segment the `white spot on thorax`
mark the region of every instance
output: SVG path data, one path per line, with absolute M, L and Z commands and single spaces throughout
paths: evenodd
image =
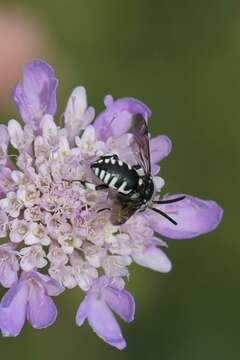
M 107 159 L 106 157 L 105 162 L 107 165 L 110 161 L 110 159 L 108 158 Z
M 106 170 L 101 170 L 99 177 L 101 180 L 104 178 L 106 172 L 104 171 Z
M 116 189 L 115 185 L 118 180 L 118 177 L 114 176 L 116 177 L 113 177 L 113 178 L 109 184 L 109 187 Z
M 104 178 L 103 181 L 107 186 L 108 184 L 108 183 L 111 177 L 111 174 L 109 173 L 107 173 Z
M 125 190 L 126 185 L 127 187 L 127 183 L 125 180 L 118 189 L 119 192 L 124 194 L 128 194 L 131 192 L 131 188 L 130 190 Z
M 111 164 L 113 164 L 113 166 L 116 162 L 117 161 L 113 158 L 111 158 Z
M 99 168 L 95 168 L 94 171 L 96 176 L 100 175 L 99 174 L 100 169 Z
M 124 165 L 123 164 L 123 163 L 120 159 L 118 162 L 119 167 L 120 166 Z

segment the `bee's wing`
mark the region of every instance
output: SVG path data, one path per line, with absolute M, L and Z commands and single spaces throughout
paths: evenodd
M 126 222 L 135 212 L 138 208 L 138 206 L 130 201 L 126 202 L 122 202 L 120 198 L 119 200 L 119 197 L 116 197 L 113 201 L 112 207 L 111 210 L 111 215 L 110 220 L 113 225 L 120 225 Z
M 133 118 L 131 127 L 130 132 L 133 136 L 133 140 L 131 146 L 132 150 L 134 154 L 133 154 L 137 162 L 137 164 L 141 165 L 144 169 L 146 174 L 150 174 L 151 172 L 150 150 L 149 147 L 149 136 L 147 124 L 144 118 L 140 115 L 135 115 Z
M 144 168 L 145 174 L 150 174 L 151 172 L 150 154 L 149 145 L 149 141 L 148 128 L 145 119 L 140 115 L 135 115 L 132 120 L 132 124 L 129 130 L 133 137 L 131 144 L 131 149 L 133 157 L 135 162 L 134 165 L 140 165 Z M 139 202 L 134 201 L 120 194 L 116 191 L 109 190 L 109 196 L 112 200 L 111 215 L 110 219 L 113 225 L 120 225 L 124 223 L 138 210 L 140 205 Z

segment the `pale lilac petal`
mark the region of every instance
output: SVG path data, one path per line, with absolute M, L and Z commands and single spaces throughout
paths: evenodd
M 17 280 L 18 279 L 17 272 L 19 268 L 18 262 L 14 248 L 15 248 L 13 244 L 9 243 L 5 243 L 5 244 L 0 245 L 0 282 L 3 287 L 10 288 Z M 1 230 L 1 225 L 0 227 L 0 232 Z M 4 235 L 4 233 L 1 234 Z M 1 210 L 0 213 L 1 215 Z
M 93 107 L 87 107 L 87 96 L 85 88 L 81 86 L 75 88 L 71 94 L 69 99 L 64 113 L 64 117 L 65 129 L 67 130 L 68 138 L 71 144 L 73 144 L 76 136 L 79 136 L 81 129 L 85 129 L 92 121 L 95 115 L 95 111 Z
M 0 268 L 0 282 L 2 286 L 6 288 L 10 288 L 17 280 L 18 278 L 16 269 L 12 267 L 12 264 L 10 264 L 6 263 L 5 266 L 3 264 Z
M 27 300 L 28 294 L 28 289 L 26 285 L 22 282 L 17 282 L 9 289 L 3 297 L 0 304 L 0 326 L 3 336 L 17 336 L 22 329 L 25 321 L 26 315 Z
M 0 198 L 2 198 L 6 196 L 5 193 L 6 195 L 9 191 L 13 191 L 15 189 L 15 185 L 12 180 L 11 175 L 12 171 L 7 167 L 0 167 Z
M 9 138 L 8 129 L 6 125 L 0 125 L 0 167 L 5 166 L 9 167 L 12 169 L 14 169 L 15 165 L 14 164 L 10 159 L 7 152 L 9 143 Z
M 151 160 L 152 164 L 158 163 L 161 160 L 167 156 L 168 156 L 171 151 L 172 145 L 171 141 L 168 137 L 164 135 L 160 135 L 160 136 L 155 137 L 150 140 L 150 146 Z
M 30 285 L 29 296 L 29 300 L 27 308 L 27 318 L 30 323 L 33 327 L 38 329 L 45 328 L 53 324 L 57 317 L 57 310 L 56 306 L 51 298 L 45 292 L 44 288 L 38 285 L 32 284 L 34 285 Z
M 31 126 L 33 130 L 38 131 L 40 127 L 40 121 L 44 114 L 49 114 L 54 115 L 57 107 L 56 102 L 56 90 L 58 82 L 56 78 L 52 67 L 42 60 L 33 60 L 26 64 L 24 68 L 22 80 L 18 82 L 13 93 L 13 99 L 18 107 L 23 120 L 30 126 Z
M 8 129 L 6 125 L 2 125 L 1 123 L 0 128 L 0 145 L 4 145 L 3 144 L 7 145 L 9 144 L 9 140 Z
M 137 253 L 133 255 L 133 258 L 136 263 L 140 265 L 151 269 L 157 271 L 164 273 L 171 271 L 172 267 L 172 265 L 170 261 L 166 255 L 162 250 L 155 246 L 151 246 L 146 248 L 143 252 L 144 253 Z
M 156 164 L 152 164 L 151 167 L 151 172 L 153 175 L 157 175 L 158 174 L 160 170 L 160 166 Z
M 160 209 L 165 212 L 175 220 L 179 224 L 175 225 L 166 219 L 150 210 L 146 210 L 144 214 L 155 231 L 164 236 L 175 239 L 185 239 L 195 237 L 201 234 L 209 232 L 215 229 L 219 224 L 222 218 L 223 210 L 216 202 L 212 201 L 202 200 L 189 195 L 184 195 L 187 197 L 183 200 L 175 203 L 163 205 L 155 205 Z M 182 196 L 184 194 L 178 194 L 165 197 L 163 199 L 170 199 Z
M 7 230 L 8 220 L 9 222 L 6 212 L 0 209 L 0 238 L 3 238 L 7 236 Z M 4 245 L 0 245 L 0 253 L 1 255 L 1 250 L 3 246 Z M 0 269 L 1 267 L 2 261 L 0 264 Z M 5 246 L 4 247 L 5 249 Z
M 88 316 L 88 321 L 90 325 L 97 335 L 101 338 L 107 343 L 121 350 L 126 347 L 126 343 L 122 335 L 121 330 L 114 316 L 109 308 L 103 300 L 97 298 L 92 295 L 92 299 L 89 303 Z
M 44 286 L 46 291 L 49 296 L 57 296 L 63 292 L 65 288 L 59 284 L 59 282 L 47 275 L 44 275 L 40 273 L 38 273 L 38 276 Z
M 156 237 L 150 237 L 146 239 L 146 243 L 149 247 L 149 245 L 159 246 L 167 248 L 168 246 L 167 242 L 163 240 Z
M 124 321 L 129 322 L 133 321 L 134 320 L 135 308 L 135 302 L 133 297 L 128 291 L 124 290 L 120 290 L 110 287 L 108 287 L 103 290 L 103 295 L 106 302 L 110 307 L 110 308 L 118 314 Z
M 89 307 L 90 306 L 91 296 L 89 292 L 81 303 L 78 309 L 76 316 L 76 324 L 79 326 L 81 326 L 86 319 L 87 319 Z
M 151 111 L 145 104 L 140 101 L 130 97 L 122 98 L 115 101 L 108 95 L 105 99 L 105 104 L 108 108 L 98 115 L 94 123 L 94 126 L 96 130 L 96 135 L 99 140 L 106 141 L 110 136 L 114 137 L 118 137 L 124 134 L 129 128 L 131 124 L 131 117 L 136 114 L 141 114 L 145 118 L 146 122 L 151 115 Z

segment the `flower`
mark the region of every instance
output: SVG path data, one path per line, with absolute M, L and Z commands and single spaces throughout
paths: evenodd
M 13 98 L 18 106 L 21 115 L 24 122 L 30 126 L 33 130 L 37 132 L 40 130 L 41 122 L 44 114 L 49 114 L 54 115 L 57 109 L 56 98 L 56 90 L 58 82 L 54 75 L 53 69 L 46 62 L 39 60 L 29 62 L 24 68 L 23 79 L 18 82 L 13 93 Z
M 122 335 L 121 330 L 117 322 L 112 313 L 112 311 L 116 312 L 125 322 L 130 322 L 134 320 L 135 307 L 135 303 L 131 294 L 122 288 L 121 284 L 113 281 L 110 277 L 102 276 L 97 280 L 80 305 L 76 317 L 76 322 L 78 326 L 82 325 L 86 318 L 88 320 L 89 324 L 99 337 L 109 344 L 116 347 L 121 350 L 127 345 Z
M 148 220 L 150 225 L 154 231 L 166 237 L 174 239 L 185 239 L 192 238 L 211 231 L 214 230 L 221 220 L 222 216 L 222 211 L 216 202 L 203 200 L 197 198 L 189 195 L 181 194 L 166 196 L 162 199 L 167 200 L 185 195 L 185 199 L 179 202 L 161 205 L 161 209 L 168 214 L 174 214 L 174 218 L 178 224 L 177 228 L 172 224 L 153 213 L 147 210 L 144 215 Z M 156 207 L 160 207 L 158 204 Z
M 95 110 L 87 105 L 86 90 L 82 87 L 75 88 L 70 96 L 64 114 L 64 127 L 58 126 L 54 119 L 56 108 L 56 88 L 58 82 L 50 65 L 40 60 L 34 60 L 25 65 L 22 79 L 15 88 L 13 98 L 18 107 L 24 123 L 23 127 L 14 119 L 10 120 L 7 126 L 0 125 L 0 238 L 4 239 L 0 247 L 0 284 L 8 289 L 0 304 L 0 328 L 4 336 L 18 336 L 26 319 L 36 328 L 43 328 L 51 325 L 57 317 L 57 309 L 50 296 L 57 296 L 66 289 L 77 287 L 84 291 L 86 295 L 77 312 L 76 321 L 80 327 L 86 318 L 96 334 L 109 344 L 121 350 L 127 345 L 113 312 L 117 314 L 126 322 L 132 321 L 134 317 L 135 305 L 133 297 L 125 288 L 125 279 L 129 279 L 129 268 L 132 262 L 159 272 L 165 273 L 171 271 L 172 265 L 164 250 L 167 246 L 166 242 L 158 238 L 157 234 L 174 239 L 192 238 L 215 229 L 220 222 L 223 212 L 220 206 L 214 201 L 201 200 L 189 195 L 161 195 L 165 182 L 158 174 L 160 169 L 159 162 L 170 153 L 172 145 L 168 136 L 160 135 L 149 140 L 151 164 L 155 193 L 168 203 L 156 205 L 156 208 L 163 211 L 177 221 L 177 226 L 149 209 L 134 213 L 123 225 L 113 225 L 110 220 L 110 211 L 98 211 L 112 205 L 108 191 L 97 191 L 96 185 L 100 183 L 91 170 L 90 164 L 102 155 L 117 154 L 122 161 L 135 166 L 131 145 L 133 140 L 130 131 L 132 117 L 138 113 L 148 122 L 151 115 L 150 109 L 143 103 L 131 97 L 115 100 L 109 95 L 104 98 L 106 109 L 95 118 Z M 10 143 L 17 151 L 16 161 L 10 160 L 7 148 Z M 168 201 L 180 196 L 183 200 L 172 203 Z
M 5 243 L 7 244 L 0 245 L 0 281 L 1 285 L 7 288 L 11 287 L 16 280 L 17 282 L 17 273 L 19 269 L 19 265 L 16 257 L 17 253 L 14 249 L 14 245 L 10 243 Z
M 54 322 L 57 316 L 57 310 L 55 305 L 50 296 L 55 296 L 61 293 L 63 290 L 59 284 L 48 276 L 35 272 L 23 272 L 21 275 L 20 280 L 16 281 L 6 293 L 2 299 L 0 305 L 0 324 L 1 330 L 4 336 L 17 336 L 20 332 L 26 319 L 28 320 L 33 327 L 39 329 L 48 327 Z

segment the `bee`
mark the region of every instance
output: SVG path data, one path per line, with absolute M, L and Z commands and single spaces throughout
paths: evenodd
M 136 162 L 134 166 L 122 161 L 117 154 L 102 156 L 90 165 L 94 174 L 101 180 L 102 184 L 97 186 L 98 189 L 109 189 L 113 190 L 112 197 L 112 204 L 111 209 L 106 208 L 101 210 L 111 210 L 110 220 L 113 225 L 120 225 L 124 223 L 137 211 L 143 211 L 148 208 L 156 212 L 177 226 L 177 222 L 161 210 L 153 207 L 153 204 L 164 204 L 171 203 L 183 200 L 186 196 L 182 196 L 174 199 L 154 201 L 155 193 L 155 188 L 151 171 L 151 162 L 149 144 L 149 134 L 147 124 L 144 118 L 140 115 L 135 115 L 132 120 L 131 132 L 133 137 L 131 144 L 131 150 Z

